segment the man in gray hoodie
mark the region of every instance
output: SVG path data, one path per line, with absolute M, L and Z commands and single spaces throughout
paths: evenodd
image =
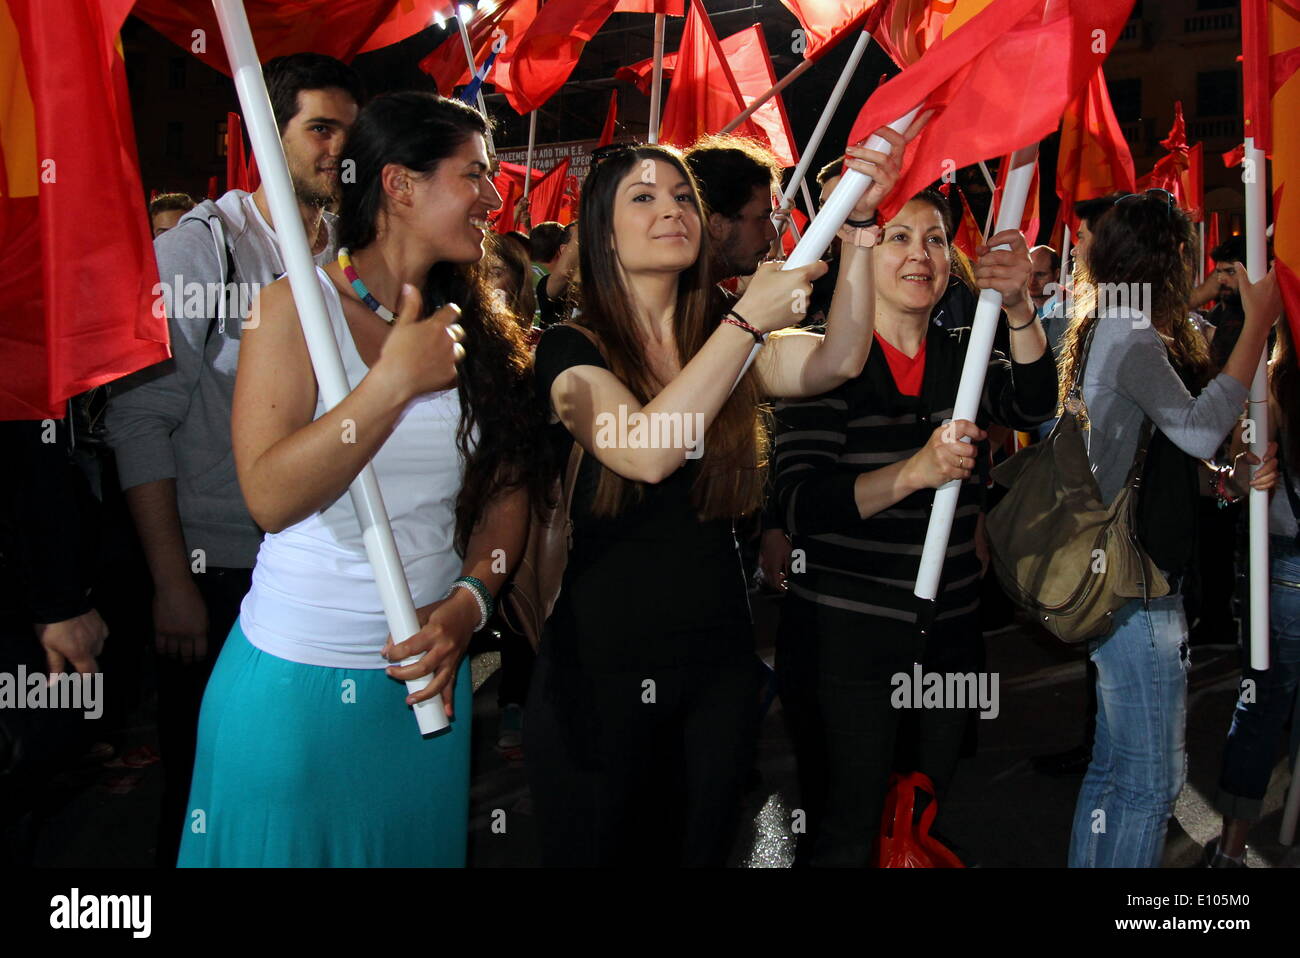
M 262 534 L 248 512 L 238 484 L 232 448 L 230 422 L 240 337 L 258 290 L 285 273 L 263 187 L 251 194 L 236 189 L 197 206 L 154 242 L 160 277 L 158 306 L 166 310 L 173 358 L 122 381 L 107 413 L 109 441 L 116 454 L 121 484 L 148 562 L 154 586 L 153 621 L 159 660 L 159 737 L 166 773 L 157 862 L 168 868 L 175 864 L 192 772 L 199 705 L 208 676 L 247 590 Z M 325 210 L 337 197 L 343 143 L 362 101 L 361 83 L 350 67 L 330 57 L 307 53 L 275 59 L 265 66 L 267 85 L 303 221 L 318 266 L 336 256 L 334 217 Z

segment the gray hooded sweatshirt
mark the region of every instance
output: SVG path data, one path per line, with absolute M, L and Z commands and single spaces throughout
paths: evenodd
M 231 190 L 217 201 L 203 201 L 154 242 L 161 287 L 155 289 L 167 312 L 172 358 L 134 374 L 115 386 L 107 415 L 108 441 L 115 451 L 122 489 L 172 477 L 176 480 L 178 507 L 188 553 L 202 549 L 207 566 L 251 569 L 263 534 L 249 514 L 237 481 L 231 438 L 230 422 L 241 329 L 258 291 L 285 272 L 274 234 L 247 192 Z M 336 230 L 333 215 L 325 214 L 330 241 L 315 262 L 322 266 L 335 257 Z

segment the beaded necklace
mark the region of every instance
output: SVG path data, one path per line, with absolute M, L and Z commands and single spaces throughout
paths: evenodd
M 350 258 L 350 251 L 345 247 L 340 247 L 338 254 L 338 262 L 346 277 L 361 300 L 382 319 L 392 325 L 396 317 L 392 311 L 380 303 L 369 290 L 359 276 Z

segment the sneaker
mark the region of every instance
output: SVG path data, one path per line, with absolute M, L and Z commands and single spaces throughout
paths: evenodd
M 496 747 L 499 751 L 507 752 L 516 751 L 522 748 L 522 736 L 523 714 L 521 706 L 512 703 L 502 708 L 500 717 L 499 732 Z
M 1246 857 L 1249 848 L 1244 848 L 1240 859 L 1234 859 L 1225 855 L 1219 851 L 1220 837 L 1215 837 L 1205 846 L 1204 851 L 1199 863 L 1199 867 L 1216 868 L 1247 868 Z

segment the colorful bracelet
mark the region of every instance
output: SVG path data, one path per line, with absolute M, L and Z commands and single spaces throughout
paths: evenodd
M 764 337 L 762 332 L 750 324 L 734 310 L 729 310 L 724 316 L 722 322 L 735 326 L 747 332 L 753 336 L 758 345 L 764 345 Z
M 452 583 L 444 599 L 448 598 L 459 588 L 464 588 L 472 595 L 480 611 L 480 619 L 474 631 L 478 632 L 484 628 L 494 612 L 495 606 L 495 601 L 491 593 L 483 582 L 474 576 L 461 576 Z

